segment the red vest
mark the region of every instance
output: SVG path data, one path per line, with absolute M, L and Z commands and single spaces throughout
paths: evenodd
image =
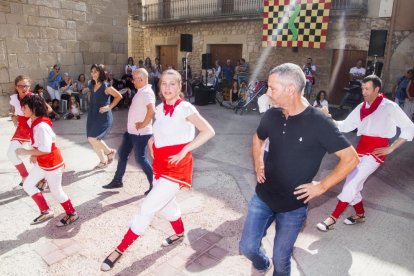
M 37 156 L 37 162 L 40 168 L 47 171 L 51 171 L 61 167 L 64 166 L 64 162 L 60 151 L 59 148 L 56 147 L 55 143 L 52 143 L 51 150 L 51 152 L 46 154 Z M 32 122 L 31 131 L 31 136 L 32 144 L 34 144 L 34 138 L 33 131 L 36 126 L 41 123 L 44 122 L 52 126 L 52 122 L 51 121 L 48 117 L 38 117 Z

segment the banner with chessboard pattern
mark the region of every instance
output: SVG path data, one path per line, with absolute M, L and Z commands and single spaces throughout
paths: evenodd
M 262 47 L 296 47 L 319 48 L 324 48 L 326 44 L 326 38 L 328 27 L 329 16 L 331 5 L 331 0 L 264 0 L 263 30 L 262 43 Z

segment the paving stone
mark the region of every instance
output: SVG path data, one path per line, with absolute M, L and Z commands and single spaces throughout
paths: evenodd
M 42 257 L 49 266 L 58 262 L 66 258 L 67 256 L 61 250 L 57 250 L 57 251 L 52 252 L 47 255 L 43 256 Z
M 209 242 L 202 239 L 199 239 L 191 243 L 191 247 L 196 251 L 199 253 L 203 252 L 211 246 L 212 246 L 212 243 Z
M 39 254 L 42 258 L 43 257 L 51 253 L 59 250 L 59 247 L 51 241 L 49 240 L 47 240 L 40 243 L 41 244 L 36 244 L 35 249 L 34 247 L 35 252 Z
M 222 236 L 216 233 L 212 232 L 208 232 L 208 233 L 201 237 L 202 239 L 207 241 L 213 244 L 218 242 L 219 241 L 223 238 Z
M 163 264 L 155 269 L 152 273 L 153 273 L 156 275 L 164 275 L 179 276 L 183 275 L 180 271 L 170 265 L 166 263 L 163 263 Z
M 201 255 L 194 260 L 194 262 L 199 264 L 205 268 L 209 268 L 215 266 L 218 262 L 218 260 L 217 260 L 208 254 L 207 255 L 206 253 Z
M 75 254 L 82 250 L 82 246 L 77 243 L 75 243 L 67 246 L 62 249 L 63 252 L 66 256 L 70 256 Z
M 50 241 L 54 244 L 60 249 L 62 249 L 76 242 L 72 239 L 53 239 L 55 240 Z
M 173 267 L 177 269 L 184 268 L 186 263 L 188 262 L 188 260 L 179 255 L 176 255 L 168 260 L 167 263 Z
M 227 250 L 220 248 L 222 247 L 215 246 L 208 250 L 208 253 L 215 258 L 219 260 L 223 259 L 224 257 L 228 255 L 229 252 Z

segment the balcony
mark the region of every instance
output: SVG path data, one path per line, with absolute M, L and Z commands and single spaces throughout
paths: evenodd
M 162 3 L 151 4 L 145 5 L 139 8 L 143 12 L 133 18 L 139 20 L 144 25 L 161 25 L 175 23 L 191 23 L 215 21 L 247 20 L 258 19 L 262 18 L 263 14 L 263 0 L 163 0 Z M 348 16 L 354 16 L 366 14 L 367 9 L 367 0 L 332 0 L 331 16 L 338 16 L 344 13 Z

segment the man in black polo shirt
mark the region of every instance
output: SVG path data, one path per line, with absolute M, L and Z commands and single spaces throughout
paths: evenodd
M 273 68 L 269 74 L 267 95 L 272 99 L 273 104 L 281 108 L 271 108 L 265 113 L 253 138 L 253 155 L 257 179 L 256 191 L 249 203 L 248 211 L 240 243 L 240 252 L 252 261 L 254 268 L 261 272 L 267 271 L 270 267 L 270 261 L 261 247 L 261 241 L 271 223 L 275 220 L 276 226 L 276 234 L 273 251 L 273 263 L 275 267 L 273 275 L 290 275 L 290 261 L 294 244 L 307 216 L 307 203 L 312 199 L 322 194 L 345 178 L 356 166 L 359 160 L 355 150 L 338 130 L 331 120 L 318 110 L 310 106 L 302 96 L 306 80 L 301 68 L 295 64 L 287 63 Z M 326 152 L 333 153 L 339 157 L 339 163 L 329 175 L 320 181 L 313 180 L 319 169 L 322 159 Z M 263 157 L 263 150 L 264 142 L 268 137 L 270 141 L 268 157 L 264 164 Z

